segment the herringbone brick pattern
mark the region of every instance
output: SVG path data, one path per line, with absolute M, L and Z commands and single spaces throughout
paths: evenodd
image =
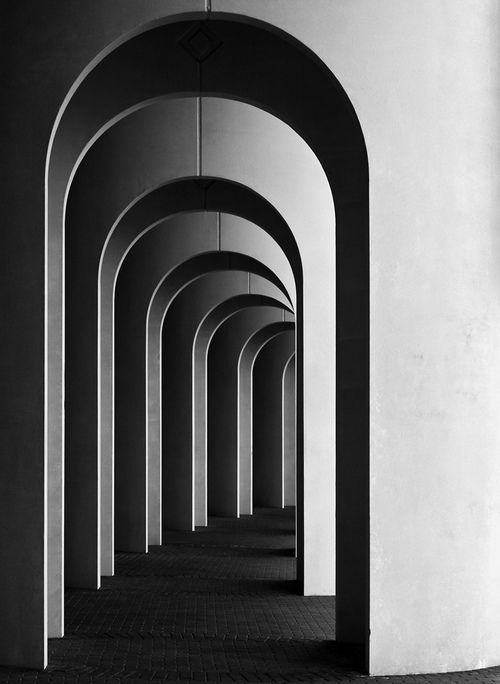
M 238 520 L 212 519 L 208 528 L 191 533 L 168 532 L 163 547 L 152 547 L 149 554 L 117 554 L 116 577 L 104 579 L 101 591 L 71 590 L 67 592 L 66 610 L 67 626 L 65 639 L 50 640 L 49 668 L 44 672 L 0 669 L 0 682 L 129 682 L 133 681 L 272 682 L 343 682 L 399 684 L 500 683 L 500 668 L 464 673 L 395 677 L 366 677 L 359 669 L 360 654 L 354 649 L 345 649 L 335 643 L 334 601 L 332 597 L 301 597 L 296 592 L 293 523 L 293 510 L 260 509 L 254 516 Z

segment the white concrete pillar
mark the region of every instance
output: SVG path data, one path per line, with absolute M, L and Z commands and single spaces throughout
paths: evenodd
M 110 228 L 123 210 L 144 190 L 162 179 L 193 173 L 196 169 L 196 103 L 183 99 L 183 104 L 167 103 L 163 111 L 172 123 L 177 122 L 175 129 L 164 126 L 160 130 L 152 125 L 158 114 L 147 109 L 122 120 L 100 138 L 83 159 L 73 180 L 66 207 L 66 516 L 66 560 L 67 584 L 98 588 L 100 581 L 100 503 L 99 498 L 100 480 L 98 426 L 98 310 L 98 274 L 101 255 Z M 86 229 L 92 223 L 92 233 Z

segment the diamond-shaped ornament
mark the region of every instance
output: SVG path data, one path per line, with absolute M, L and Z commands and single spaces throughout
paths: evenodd
M 200 63 L 204 61 L 218 49 L 222 45 L 222 41 L 202 22 L 198 22 L 184 35 L 180 42 L 183 47 L 194 59 Z

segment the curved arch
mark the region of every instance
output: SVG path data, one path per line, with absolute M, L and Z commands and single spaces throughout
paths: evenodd
M 353 247 L 362 255 L 356 255 L 354 269 L 357 273 L 357 284 L 352 288 L 348 278 L 342 276 L 337 289 L 342 317 L 346 318 L 346 325 L 340 329 L 349 337 L 358 340 L 356 347 L 360 364 L 366 371 L 363 381 L 367 379 L 367 302 L 367 173 L 366 156 L 360 130 L 347 98 L 329 71 L 325 68 L 305 50 L 297 49 L 298 42 L 289 37 L 243 18 L 240 25 L 231 14 L 231 21 L 221 22 L 217 27 L 239 33 L 238 45 L 250 47 L 255 30 L 266 44 L 266 39 L 292 63 L 294 56 L 304 67 L 309 65 L 311 69 L 299 69 L 298 73 L 305 74 L 301 86 L 311 88 L 318 97 L 302 102 L 310 102 L 309 119 L 301 113 L 295 112 L 295 120 L 292 111 L 285 115 L 285 102 L 293 108 L 294 99 L 287 98 L 284 89 L 288 88 L 288 94 L 293 93 L 290 84 L 283 83 L 281 72 L 277 81 L 266 74 L 270 87 L 265 94 L 256 92 L 254 83 L 241 83 L 237 86 L 242 89 L 241 94 L 235 91 L 235 85 L 230 76 L 231 69 L 221 70 L 220 62 L 222 51 L 218 53 L 217 66 L 229 92 L 217 80 L 217 75 L 203 67 L 204 83 L 197 86 L 210 89 L 203 92 L 222 94 L 237 99 L 251 100 L 253 90 L 260 107 L 273 112 L 273 105 L 264 99 L 276 97 L 276 112 L 282 117 L 293 122 L 295 128 L 307 139 L 316 140 L 318 149 L 329 150 L 322 155 L 322 162 L 336 194 L 338 226 L 342 226 L 345 239 L 339 240 L 339 253 L 348 259 Z M 310 125 L 316 117 L 317 110 L 329 111 L 317 106 L 320 92 L 328 108 L 337 103 L 341 116 L 328 117 L 330 122 L 335 121 L 339 124 L 326 140 L 322 140 L 316 121 L 314 128 Z M 355 307 L 366 313 L 354 325 L 348 321 L 344 308 L 353 301 Z M 225 50 L 226 66 L 235 59 L 230 50 Z M 50 345 L 54 350 L 56 367 L 60 345 Z M 362 382 L 361 395 L 367 396 L 367 382 Z M 248 69 L 252 80 L 258 70 Z M 297 83 L 294 82 L 293 97 L 297 96 Z M 231 42 L 226 36 L 224 42 L 226 46 L 231 46 Z M 235 62 L 241 63 L 244 50 L 240 49 L 240 59 Z M 56 254 L 53 262 L 58 269 L 58 259 Z M 49 205 L 49 229 L 52 224 Z M 58 299 L 56 282 L 54 300 Z M 49 171 L 49 201 L 51 179 Z M 323 81 L 325 88 L 317 87 Z M 199 92 L 195 89 L 181 92 Z M 351 162 L 342 166 L 346 159 Z M 53 251 L 57 254 L 57 243 Z M 349 224 L 352 230 L 345 230 Z M 57 311 L 54 317 L 57 323 Z M 57 395 L 57 380 L 55 384 Z
M 273 337 L 262 345 L 254 359 L 252 375 L 252 453 L 254 486 L 253 493 L 255 506 L 276 507 L 283 507 L 283 407 L 282 378 L 285 364 L 295 349 L 294 331 L 283 331 Z
M 155 174 L 161 179 L 167 173 L 164 161 L 164 151 L 170 149 L 171 132 L 164 130 L 166 114 L 176 112 L 175 119 L 180 124 L 192 127 L 186 112 L 191 111 L 191 104 L 179 100 L 180 109 L 176 111 L 176 103 L 171 100 L 134 113 L 123 124 L 124 128 L 114 127 L 102 141 L 101 156 L 96 145 L 78 171 L 81 177 L 75 177 L 68 204 L 68 219 L 84 227 L 88 221 L 93 220 L 93 243 L 82 230 L 71 230 L 67 237 L 68 259 L 73 253 L 80 262 L 70 272 L 66 300 L 69 327 L 73 325 L 72 318 L 78 312 L 89 311 L 88 317 L 78 316 L 75 322 L 78 327 L 78 348 L 67 345 L 68 368 L 83 369 L 83 365 L 71 355 L 76 351 L 88 360 L 94 348 L 95 326 L 89 309 L 95 300 L 94 264 L 100 252 L 98 236 L 105 231 L 107 226 L 123 205 L 127 206 L 140 188 L 132 170 L 127 177 L 125 157 L 134 156 L 126 143 L 131 141 L 131 130 L 135 131 L 132 142 L 144 163 L 141 167 L 140 182 L 144 186 L 155 182 Z M 296 149 L 302 159 L 300 168 L 293 167 L 284 160 L 282 174 L 288 174 L 290 187 L 294 188 L 297 203 L 300 196 L 300 178 L 314 179 L 315 197 L 324 197 L 325 214 L 319 217 L 325 227 L 330 210 L 326 181 L 322 186 L 320 168 L 311 153 L 288 128 L 279 128 L 285 138 L 289 152 Z M 71 385 L 67 386 L 68 408 L 66 415 L 69 428 L 74 415 L 82 426 L 87 419 L 91 425 L 95 402 L 93 390 L 86 393 L 84 405 L 77 408 L 70 399 Z M 298 211 L 296 206 L 290 214 L 290 222 L 303 225 L 302 231 L 306 230 L 303 208 L 306 202 L 306 196 L 303 189 L 304 198 Z M 92 187 L 109 201 L 103 205 L 97 192 L 89 194 L 85 190 L 84 171 L 92 172 Z M 270 166 L 271 150 L 261 148 L 257 153 L 263 156 L 261 166 Z M 268 196 L 277 190 L 276 180 L 269 179 L 263 191 Z M 89 443 L 89 454 L 93 448 L 90 442 L 96 438 L 89 429 L 84 437 Z M 142 138 L 131 126 L 138 121 L 142 121 Z M 216 168 L 218 163 L 212 153 L 221 147 L 219 143 L 207 157 L 207 164 L 211 157 Z M 252 159 L 254 145 L 249 141 L 248 157 Z M 106 179 L 109 184 L 111 176 L 113 191 L 108 193 L 106 189 Z M 86 373 L 78 382 L 88 382 L 92 376 Z M 83 401 L 83 392 L 73 396 L 76 401 Z M 75 439 L 72 430 L 68 429 L 67 440 Z M 178 146 L 182 136 L 177 134 L 174 145 Z M 331 251 L 326 249 L 323 256 L 331 258 Z M 276 138 L 276 120 L 271 134 Z M 121 150 L 119 156 L 111 153 L 117 148 Z M 164 136 L 162 146 L 158 142 L 158 136 Z M 76 566 L 80 572 L 84 565 L 80 563 Z M 80 449 L 82 444 L 80 435 L 77 441 Z M 77 304 L 75 296 L 84 298 Z M 85 333 L 82 327 L 83 321 L 87 327 Z M 252 135 L 260 135 L 256 129 Z M 265 119 L 271 124 L 275 120 Z M 79 460 L 78 469 L 83 466 Z M 73 535 L 74 544 L 79 548 Z M 89 340 L 84 346 L 84 338 Z M 73 498 L 71 505 L 77 504 Z
M 284 330 L 293 330 L 294 326 L 291 321 L 284 321 L 265 326 L 254 333 L 246 342 L 241 351 L 238 361 L 238 458 L 241 465 L 240 472 L 241 479 L 240 490 L 243 495 L 240 501 L 242 512 L 249 514 L 253 514 L 253 470 L 252 447 L 252 375 L 254 361 L 261 348 L 271 339 Z
M 171 272 L 158 285 L 150 301 L 146 323 L 147 330 L 146 359 L 147 430 L 146 431 L 149 490 L 150 494 L 148 502 L 148 535 L 150 544 L 161 543 L 161 496 L 159 484 L 161 479 L 161 382 L 162 348 L 161 340 L 165 317 L 171 304 L 181 291 L 196 278 L 216 270 L 248 271 L 248 288 L 251 292 L 252 273 L 265 279 L 284 293 L 283 302 L 291 303 L 281 282 L 269 267 L 253 258 L 237 252 L 222 251 L 205 253 L 189 260 Z M 198 505 L 195 491 L 195 525 L 205 524 L 205 514 L 197 514 L 199 510 L 205 511 L 205 504 Z M 202 475 L 200 484 L 195 485 L 201 497 L 204 490 Z M 200 480 L 195 462 L 194 468 L 196 484 Z M 193 399 L 196 401 L 196 391 Z M 196 378 L 192 381 L 196 384 Z
M 291 122 L 297 99 L 313 113 L 320 102 L 329 122 L 335 123 L 329 135 L 340 142 L 345 131 L 351 131 L 348 141 L 351 148 L 366 158 L 362 133 L 353 107 L 346 93 L 332 72 L 313 51 L 290 34 L 267 22 L 235 13 L 215 13 L 210 16 L 210 33 L 215 32 L 220 43 L 209 60 L 202 59 L 203 67 L 201 75 L 195 52 L 189 45 L 189 34 L 198 27 L 202 30 L 208 20 L 204 14 L 194 13 L 189 16 L 181 14 L 146 23 L 122 36 L 109 45 L 90 62 L 71 87 L 56 118 L 49 143 L 47 176 L 50 181 L 50 163 L 64 156 L 67 177 L 84 145 L 110 120 L 137 103 L 168 93 L 182 94 L 207 93 L 249 101 L 281 117 L 288 107 Z M 294 126 L 305 139 L 321 140 L 321 127 L 325 123 L 308 121 L 306 115 Z M 294 73 L 293 82 L 284 78 L 283 63 Z M 259 61 L 255 60 L 254 46 L 258 42 L 260 49 Z M 239 71 L 237 81 L 233 74 L 245 64 L 253 68 Z M 72 154 L 68 155 L 68 142 L 73 144 Z M 342 175 L 353 173 L 352 169 L 343 171 Z M 346 145 L 346 137 L 338 148 Z
M 296 392 L 295 369 L 295 351 L 290 357 L 285 365 L 282 381 L 283 409 L 283 423 L 282 427 L 283 431 L 283 449 L 282 453 L 283 467 L 283 506 L 296 505 L 296 439 L 295 435 L 296 431 L 296 403 L 295 398 Z
M 263 307 L 273 303 L 255 294 L 243 294 L 228 299 L 208 313 L 200 324 L 194 349 L 194 357 L 195 369 L 194 376 L 196 384 L 194 392 L 196 398 L 194 420 L 195 458 L 201 472 L 206 471 L 208 459 L 207 449 L 208 445 L 207 434 L 207 398 L 208 394 L 207 375 L 208 356 L 211 343 L 218 330 L 235 315 L 249 307 Z M 203 507 L 198 511 L 200 524 L 206 524 L 208 504 L 206 497 L 207 493 L 205 484 L 201 479 L 196 486 L 201 493 L 200 500 L 205 496 Z M 281 306 L 277 316 L 282 320 L 283 315 L 293 318 L 293 312 L 285 306 Z M 241 482 L 228 481 L 226 488 L 236 487 L 239 492 Z M 233 444 L 238 464 L 241 464 L 240 454 L 237 450 L 237 445 Z M 238 394 L 234 400 L 239 404 Z M 236 415 L 235 422 L 238 427 L 238 419 Z M 239 431 L 235 439 L 239 441 Z M 234 508 L 230 514 L 234 514 Z
M 116 542 L 121 550 L 147 550 L 147 503 L 146 499 L 147 427 L 147 371 L 144 361 L 150 344 L 156 343 L 152 358 L 160 351 L 161 311 L 151 310 L 151 300 L 154 295 L 160 307 L 167 305 L 171 293 L 160 285 L 165 274 L 185 259 L 198 253 L 215 252 L 219 249 L 224 250 L 234 229 L 243 229 L 252 250 L 234 240 L 234 249 L 243 254 L 251 252 L 265 265 L 256 271 L 266 273 L 271 280 L 286 279 L 287 274 L 281 252 L 265 231 L 249 222 L 229 216 L 205 212 L 179 214 L 145 233 L 126 257 L 117 276 L 115 294 L 115 460 L 122 463 L 115 485 L 116 497 Z M 148 312 L 150 323 L 156 327 L 148 330 Z M 278 275 L 274 276 L 269 269 Z
M 194 529 L 195 513 L 196 471 L 200 469 L 199 478 L 204 479 L 204 468 L 196 468 L 201 464 L 196 455 L 194 422 L 197 403 L 196 367 L 193 361 L 200 329 L 211 313 L 237 300 L 250 299 L 257 300 L 263 305 L 287 306 L 276 297 L 276 288 L 264 280 L 256 285 L 257 295 L 248 295 L 248 273 L 235 271 L 209 273 L 196 279 L 179 292 L 168 308 L 163 326 L 162 379 L 162 460 L 164 465 L 162 478 L 163 488 L 163 527 L 173 529 Z
M 239 439 L 238 428 L 238 361 L 241 350 L 249 336 L 266 324 L 285 319 L 286 309 L 265 311 L 261 304 L 252 306 L 250 300 L 245 306 L 234 312 L 218 325 L 210 341 L 206 363 L 207 385 L 207 453 L 209 480 L 209 489 L 208 510 L 212 515 L 240 517 L 240 495 L 241 471 L 238 446 Z

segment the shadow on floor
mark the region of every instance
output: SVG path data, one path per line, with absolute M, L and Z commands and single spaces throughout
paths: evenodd
M 238 520 L 213 518 L 207 528 L 190 533 L 167 532 L 163 547 L 152 547 L 148 554 L 118 553 L 116 559 L 116 576 L 104 579 L 101 591 L 68 590 L 66 600 L 66 637 L 49 641 L 49 666 L 45 672 L 0 669 L 0 682 L 115 682 L 128 681 L 303 682 L 446 682 L 450 684 L 461 682 L 489 683 L 500 682 L 500 669 L 448 675 L 401 677 L 366 677 L 361 670 L 362 655 L 358 649 L 335 643 L 335 599 L 331 597 L 304 597 L 297 594 L 294 550 L 294 509 L 259 509 L 254 516 L 246 516 Z

